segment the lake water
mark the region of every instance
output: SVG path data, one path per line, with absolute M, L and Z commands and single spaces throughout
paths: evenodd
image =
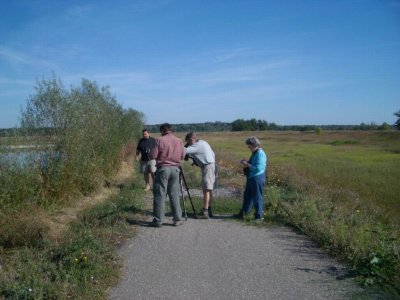
M 22 167 L 22 168 L 34 163 L 39 164 L 41 168 L 45 168 L 44 167 L 49 164 L 47 163 L 50 159 L 54 159 L 57 154 L 51 150 L 43 151 L 45 150 L 40 150 L 36 148 L 36 150 L 32 149 L 28 150 L 25 148 L 13 148 L 13 151 L 5 151 L 4 147 L 2 150 L 4 152 L 0 152 L 0 165 L 12 165 L 18 167 Z
M 41 159 L 41 157 L 43 154 L 42 152 L 30 151 L 24 151 L 20 152 L 12 152 L 0 153 L 0 156 L 1 164 L 5 164 L 7 165 L 11 164 L 15 166 L 22 167 L 24 167 Z

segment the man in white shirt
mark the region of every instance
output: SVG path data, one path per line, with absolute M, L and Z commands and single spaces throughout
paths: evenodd
M 186 135 L 185 140 L 187 143 L 185 147 L 185 159 L 186 161 L 189 157 L 193 159 L 194 164 L 201 168 L 202 176 L 203 204 L 203 208 L 201 212 L 196 217 L 202 219 L 207 219 L 213 216 L 211 206 L 213 195 L 213 190 L 215 186 L 216 178 L 216 171 L 215 154 L 210 145 L 206 141 L 198 139 L 196 133 L 190 132 Z

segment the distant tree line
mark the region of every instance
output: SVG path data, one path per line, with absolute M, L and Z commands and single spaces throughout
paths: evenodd
M 188 132 L 192 131 L 201 132 L 213 132 L 228 131 L 232 131 L 232 123 L 224 122 L 220 122 L 215 122 L 196 123 L 180 124 L 171 124 L 173 127 L 173 131 L 178 132 Z M 159 128 L 161 124 L 156 124 L 152 125 L 145 125 L 146 129 L 150 131 L 151 132 L 159 132 Z
M 264 120 L 252 118 L 251 120 L 239 119 L 232 122 L 212 122 L 200 123 L 178 124 L 172 124 L 174 132 L 188 132 L 192 131 L 201 132 L 210 132 L 233 131 L 262 131 L 266 130 L 287 131 L 308 131 L 323 130 L 327 131 L 346 130 L 389 130 L 393 129 L 398 125 L 392 126 L 385 122 L 380 125 L 373 123 L 365 124 L 367 123 L 362 123 L 359 125 L 278 125 L 274 123 L 270 123 Z M 144 125 L 151 132 L 158 132 L 161 124 L 156 124 L 152 125 Z M 399 125 L 400 127 L 400 121 L 398 121 Z
M 289 131 L 308 131 L 323 130 L 327 131 L 348 130 L 383 130 L 400 129 L 400 110 L 393 114 L 398 118 L 395 124 L 391 125 L 385 122 L 380 125 L 373 122 L 369 123 L 362 123 L 358 125 L 282 125 L 278 125 L 272 122 L 270 123 L 264 120 L 257 119 L 253 118 L 249 120 L 242 119 L 238 119 L 232 122 L 222 122 L 218 121 L 214 122 L 196 123 L 183 123 L 173 124 L 173 130 L 177 132 L 188 132 L 192 131 L 201 132 L 241 131 L 261 131 L 266 130 Z M 9 136 L 21 131 L 21 128 L 10 128 L 6 129 L 0 129 L 0 137 Z M 36 134 L 41 135 L 48 135 L 49 133 L 53 133 L 54 129 L 49 127 L 43 127 L 41 128 L 36 128 Z M 151 132 L 158 132 L 161 124 L 155 124 L 151 125 L 144 125 L 145 128 Z

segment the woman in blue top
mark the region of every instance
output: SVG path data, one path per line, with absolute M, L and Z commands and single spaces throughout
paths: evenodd
M 246 183 L 243 198 L 243 206 L 238 216 L 241 218 L 245 215 L 249 213 L 253 206 L 255 207 L 254 222 L 257 223 L 262 221 L 264 204 L 263 197 L 263 189 L 265 184 L 266 178 L 267 157 L 265 153 L 261 148 L 260 140 L 253 136 L 246 139 L 245 143 L 252 153 L 249 160 L 242 159 L 240 162 L 246 168 L 248 168 Z

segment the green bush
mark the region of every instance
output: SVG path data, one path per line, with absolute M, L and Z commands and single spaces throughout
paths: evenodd
M 17 208 L 26 204 L 38 201 L 37 194 L 38 179 L 36 176 L 35 170 L 31 167 L 27 167 L 21 168 L 16 161 L 8 159 L 2 159 L 0 162 L 0 207 L 4 210 L 10 208 Z
M 38 81 L 35 88 L 36 94 L 30 96 L 22 115 L 22 129 L 17 132 L 24 135 L 27 141 L 34 139 L 36 144 L 41 146 L 31 164 L 14 168 L 12 163 L 2 163 L 0 167 L 2 171 L 0 175 L 0 205 L 12 205 L 34 201 L 39 204 L 47 206 L 54 203 L 58 203 L 77 193 L 87 195 L 93 191 L 107 178 L 113 175 L 120 167 L 126 145 L 131 141 L 139 137 L 143 126 L 143 114 L 132 109 L 126 110 L 122 108 L 110 91 L 108 87 L 99 88 L 96 83 L 83 79 L 80 86 L 66 90 L 60 80 L 53 78 L 49 80 Z

